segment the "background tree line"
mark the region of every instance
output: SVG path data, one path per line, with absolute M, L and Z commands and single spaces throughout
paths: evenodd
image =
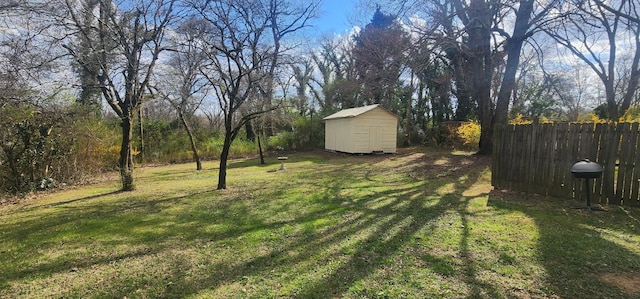
M 58 183 L 81 180 L 105 169 L 118 169 L 124 190 L 134 190 L 134 162 L 175 162 L 193 159 L 200 171 L 202 159 L 220 159 L 219 189 L 226 188 L 226 164 L 229 156 L 261 153 L 264 149 L 284 148 L 288 150 L 322 148 L 323 137 L 322 117 L 342 109 L 378 103 L 401 117 L 400 144 L 442 143 L 442 124 L 451 121 L 479 123 L 478 153 L 491 154 L 493 127 L 515 117 L 537 121 L 543 118 L 560 121 L 574 121 L 587 118 L 594 107 L 599 117 L 615 120 L 636 112 L 640 57 L 640 21 L 637 4 L 626 0 L 550 1 L 420 0 L 365 2 L 369 18 L 348 34 L 319 38 L 308 37 L 319 11 L 319 1 L 303 2 L 285 0 L 154 0 L 148 1 L 56 0 L 44 4 L 38 1 L 5 1 L 0 7 L 0 66 L 2 129 L 0 171 L 3 191 L 26 192 Z

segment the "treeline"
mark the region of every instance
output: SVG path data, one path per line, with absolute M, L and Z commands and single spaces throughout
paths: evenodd
M 120 147 L 120 123 L 118 119 L 110 117 L 96 117 L 92 111 L 87 111 L 86 107 L 72 103 L 68 105 L 54 105 L 43 107 L 14 102 L 2 104 L 2 112 L 4 117 L 0 119 L 0 129 L 2 140 L 2 160 L 0 164 L 0 193 L 21 194 L 72 184 L 91 182 L 104 173 L 117 170 Z M 145 119 L 141 132 L 138 121 L 132 140 L 133 155 L 135 164 L 163 164 L 192 162 L 194 153 L 189 145 L 189 137 L 180 121 L 176 119 Z M 323 127 L 319 120 L 312 123 L 309 119 L 291 115 L 290 124 L 296 127 L 295 131 L 279 128 L 280 133 L 273 136 L 262 135 L 262 146 L 265 152 L 276 154 L 299 150 L 308 150 L 321 147 L 323 143 Z M 192 130 L 197 142 L 201 159 L 206 161 L 219 159 L 224 141 L 222 129 L 209 122 L 206 117 L 196 117 Z M 230 147 L 229 158 L 255 157 L 259 151 L 256 139 L 251 140 L 243 136 Z
M 201 170 L 201 160 L 216 155 L 221 164 L 217 189 L 226 189 L 226 164 L 234 148 L 256 146 L 259 154 L 273 146 L 289 149 L 322 147 L 322 117 L 342 109 L 378 103 L 400 116 L 399 144 L 446 143 L 459 134 L 457 126 L 463 125 L 462 136 L 472 136 L 479 154 L 491 154 L 493 127 L 519 115 L 536 122 L 543 118 L 571 122 L 586 117 L 595 106 L 597 114 L 616 121 L 637 104 L 640 73 L 640 11 L 631 1 L 543 1 L 429 0 L 387 1 L 367 12 L 372 17 L 350 33 L 323 38 L 309 38 L 321 1 L 261 0 L 151 0 L 147 1 L 63 0 L 57 1 L 5 1 L 0 7 L 0 92 L 3 126 L 0 168 L 5 169 L 3 189 L 17 193 L 33 190 L 57 173 L 68 173 L 69 180 L 98 168 L 115 167 L 120 173 L 123 190 L 135 190 L 133 171 L 135 162 L 182 161 L 191 157 Z M 87 163 L 69 157 L 92 147 L 95 154 Z

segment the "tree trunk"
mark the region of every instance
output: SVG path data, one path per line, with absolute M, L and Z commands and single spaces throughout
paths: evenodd
M 194 137 L 189 125 L 188 124 L 184 115 L 178 108 L 179 112 L 178 110 L 179 117 L 188 135 L 190 141 L 190 145 L 193 153 L 195 162 L 196 162 L 196 166 L 198 171 L 202 170 L 202 165 L 196 145 Z
M 455 113 L 455 120 L 460 121 L 469 121 L 473 114 L 474 106 L 471 97 L 470 98 L 469 86 L 472 82 L 469 82 L 469 70 L 466 69 L 466 64 L 467 62 L 460 51 L 456 49 L 449 49 L 446 56 L 450 59 L 453 66 L 453 73 L 456 83 L 456 91 L 455 95 L 457 99 L 457 107 Z
M 257 140 L 259 149 L 260 161 L 261 161 L 260 164 L 262 165 L 266 164 L 264 158 L 263 150 L 261 144 L 260 138 L 260 134 L 257 135 Z
M 133 191 L 135 188 L 134 184 L 133 171 L 132 146 L 131 142 L 133 134 L 133 123 L 131 115 L 128 117 L 122 119 L 122 139 L 119 162 L 120 172 L 122 184 L 122 191 Z
M 621 104 L 620 113 L 624 115 L 629 108 L 638 90 L 638 86 L 640 83 L 640 36 L 637 31 L 640 31 L 640 21 L 637 25 L 635 39 L 635 52 L 631 66 L 631 72 L 629 76 L 629 81 Z
M 491 53 L 491 35 L 490 20 L 491 14 L 488 4 L 483 0 L 472 0 L 469 8 L 469 18 L 474 21 L 467 25 L 469 34 L 469 47 L 471 51 L 468 64 L 472 80 L 473 87 L 472 96 L 478 104 L 478 114 L 480 118 L 481 132 L 478 155 L 490 155 L 492 151 L 492 124 L 493 116 L 491 96 L 491 86 L 493 71 L 493 67 Z
M 520 5 L 518 10 L 514 29 L 513 36 L 507 40 L 507 60 L 504 73 L 497 100 L 493 124 L 506 124 L 508 119 L 508 109 L 510 100 L 516 81 L 516 74 L 519 66 L 521 50 L 529 28 L 529 21 L 533 8 L 533 0 L 527 0 L 525 1 L 520 1 Z
M 142 105 L 141 105 L 138 111 L 139 128 L 140 144 L 140 148 L 139 152 L 140 158 L 140 163 L 143 164 L 145 163 L 145 154 L 144 131 L 143 116 L 143 112 Z
M 482 101 L 480 108 L 480 117 L 481 133 L 480 137 L 478 155 L 491 155 L 493 142 L 492 137 L 493 132 L 492 123 L 492 117 L 491 112 L 490 101 Z
M 232 141 L 232 133 L 230 128 L 226 131 L 223 146 L 220 157 L 219 176 L 217 190 L 226 189 L 226 178 L 227 162 Z
M 613 80 L 609 80 L 605 82 L 605 94 L 608 110 L 608 116 L 609 120 L 616 121 L 620 118 L 618 107 L 618 105 L 615 98 L 615 90 Z
M 245 124 L 245 128 L 246 136 L 247 140 L 254 141 L 255 141 L 256 135 L 253 125 L 252 121 L 247 121 Z
M 471 119 L 473 108 L 471 99 L 467 93 L 466 89 L 463 87 L 458 87 L 456 97 L 458 101 L 457 106 L 455 113 L 455 120 L 460 121 L 468 121 Z

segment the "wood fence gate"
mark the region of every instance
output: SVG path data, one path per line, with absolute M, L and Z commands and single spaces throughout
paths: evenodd
M 565 198 L 578 198 L 582 199 L 586 196 L 583 180 L 574 178 L 570 171 L 571 166 L 576 162 L 586 158 L 603 166 L 604 170 L 602 177 L 594 180 L 590 190 L 592 203 L 640 206 L 640 169 L 635 169 L 636 164 L 640 166 L 640 135 L 638 123 L 599 124 L 587 123 L 558 123 L 556 124 L 500 125 L 494 128 L 492 175 L 492 185 L 497 189 L 505 189 Z

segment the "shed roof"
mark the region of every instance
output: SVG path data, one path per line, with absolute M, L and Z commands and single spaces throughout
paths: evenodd
M 378 104 L 373 104 L 375 105 L 371 105 L 360 107 L 352 108 L 341 110 L 322 119 L 324 120 L 355 117 L 375 109 L 379 107 L 380 108 L 397 118 L 399 117 L 383 107 Z

